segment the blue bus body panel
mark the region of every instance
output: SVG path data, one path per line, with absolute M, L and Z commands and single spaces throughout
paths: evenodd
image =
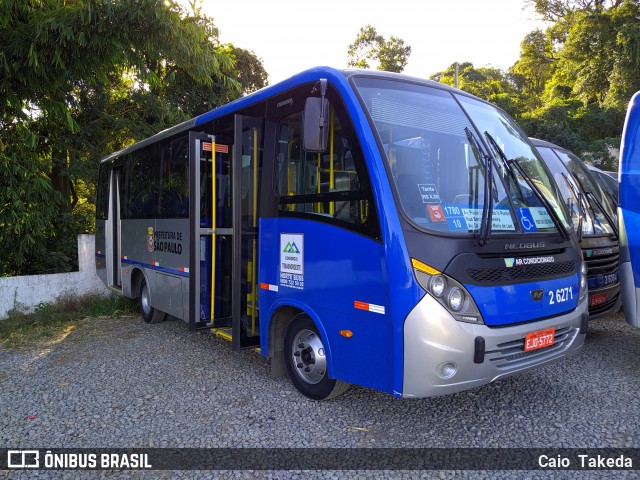
M 277 308 L 284 305 L 296 306 L 309 314 L 318 326 L 330 361 L 328 368 L 330 377 L 392 393 L 394 375 L 392 358 L 393 346 L 392 315 L 384 263 L 383 246 L 377 241 L 325 223 L 289 218 L 261 219 L 259 229 L 261 251 L 258 276 L 261 284 L 259 295 L 261 317 L 270 319 Z M 290 258 L 301 259 L 302 267 L 299 275 L 287 273 L 281 264 L 292 266 Z M 268 324 L 261 321 L 261 351 L 267 354 Z M 353 331 L 352 338 L 345 338 L 338 333 L 342 330 Z M 366 304 L 372 306 L 367 310 L 361 309 Z
M 378 261 L 385 292 L 385 334 L 380 333 L 375 319 L 372 324 L 371 344 L 352 337 L 350 342 L 343 338 L 334 338 L 337 332 L 330 331 L 331 353 L 334 357 L 329 375 L 361 385 L 373 387 L 397 396 L 402 396 L 404 347 L 403 330 L 404 320 L 425 293 L 415 281 L 392 192 L 374 134 L 354 92 L 344 75 L 335 69 L 319 67 L 301 73 L 288 80 L 262 90 L 197 119 L 196 123 L 200 124 L 220 115 L 232 112 L 241 101 L 247 106 L 251 99 L 262 100 L 303 83 L 312 82 L 324 77 L 339 92 L 354 124 L 359 126 L 356 131 L 366 162 L 382 235 L 380 243 L 348 231 L 319 222 L 279 218 L 260 220 L 260 248 L 258 281 L 269 284 L 279 279 L 279 270 L 271 270 L 280 257 L 273 238 L 269 247 L 269 235 L 279 235 L 285 225 L 295 234 L 294 226 L 300 226 L 298 230 L 323 239 L 323 246 L 331 241 L 338 258 L 348 258 L 347 251 L 352 253 L 362 247 L 362 261 Z M 305 291 L 291 297 L 279 291 L 276 300 L 272 300 L 273 292 L 260 289 L 259 302 L 261 317 L 261 346 L 263 354 L 268 355 L 268 321 L 278 306 L 288 304 L 308 311 L 311 302 L 319 301 L 316 323 L 328 321 L 331 327 L 339 324 L 326 313 L 335 314 L 333 298 L 319 296 L 307 290 L 305 281 Z M 381 314 L 362 311 L 355 312 L 353 304 L 344 303 L 346 310 L 338 314 L 338 320 L 350 319 L 362 327 L 362 319 Z M 386 357 L 378 355 L 374 349 L 382 344 L 384 334 Z M 377 363 L 365 360 L 371 354 L 383 360 Z M 352 303 L 361 290 L 349 292 Z M 343 243 L 332 243 L 339 238 Z M 361 339 L 364 334 L 358 329 Z M 368 300 L 376 306 L 375 300 Z M 344 275 L 341 271 L 334 275 Z
M 619 205 L 618 216 L 620 231 L 620 279 L 622 288 L 624 309 L 627 322 L 640 328 L 640 316 L 638 312 L 638 288 L 640 284 L 640 92 L 637 92 L 630 101 L 625 122 L 622 138 L 619 167 Z
M 338 70 L 328 67 L 315 67 L 295 75 L 290 78 L 276 84 L 261 89 L 249 95 L 240 98 L 227 104 L 196 117 L 195 122 L 195 126 L 201 125 L 209 121 L 232 113 L 260 101 L 266 100 L 287 90 L 298 86 L 305 83 L 316 82 L 321 78 L 327 78 L 329 83 L 340 90 L 343 95 L 345 94 L 345 87 L 350 88 L 343 74 Z
M 519 284 L 500 286 L 484 287 L 472 285 L 464 285 L 475 301 L 483 317 L 485 324 L 489 326 L 502 326 L 550 317 L 571 311 L 577 307 L 579 292 L 579 274 L 564 278 Z M 535 290 L 543 290 L 542 298 L 538 301 L 534 301 L 531 292 Z

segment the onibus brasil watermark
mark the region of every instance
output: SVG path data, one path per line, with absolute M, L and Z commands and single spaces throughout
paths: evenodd
M 0 470 L 22 469 L 57 470 L 636 470 L 640 465 L 640 448 L 320 448 L 222 448 L 99 448 L 0 449 Z
M 106 469 L 153 469 L 149 461 L 149 455 L 145 453 L 57 453 L 47 450 L 42 455 L 40 450 L 7 450 L 7 466 L 11 469 Z

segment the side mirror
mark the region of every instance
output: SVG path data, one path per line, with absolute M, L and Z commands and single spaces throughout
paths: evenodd
M 303 126 L 303 143 L 304 149 L 308 152 L 323 152 L 326 150 L 328 141 L 328 125 L 329 103 L 325 97 L 320 98 L 316 97 L 310 97 L 306 99 L 304 111 Z

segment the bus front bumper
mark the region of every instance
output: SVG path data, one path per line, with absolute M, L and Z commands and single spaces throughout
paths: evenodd
M 434 298 L 427 293 L 407 317 L 404 326 L 403 397 L 429 397 L 453 393 L 482 385 L 573 355 L 582 347 L 586 334 L 587 302 L 583 301 L 571 312 L 545 320 L 518 325 L 496 328 L 456 321 Z M 553 345 L 528 352 L 524 352 L 524 340 L 527 333 L 555 327 L 555 340 Z

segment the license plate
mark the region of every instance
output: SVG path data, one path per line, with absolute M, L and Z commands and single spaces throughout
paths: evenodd
M 555 338 L 555 327 L 528 333 L 525 338 L 524 351 L 526 352 L 539 349 L 548 347 L 554 344 Z
M 607 294 L 605 293 L 599 293 L 593 295 L 590 300 L 590 306 L 596 306 L 605 303 L 607 298 Z

